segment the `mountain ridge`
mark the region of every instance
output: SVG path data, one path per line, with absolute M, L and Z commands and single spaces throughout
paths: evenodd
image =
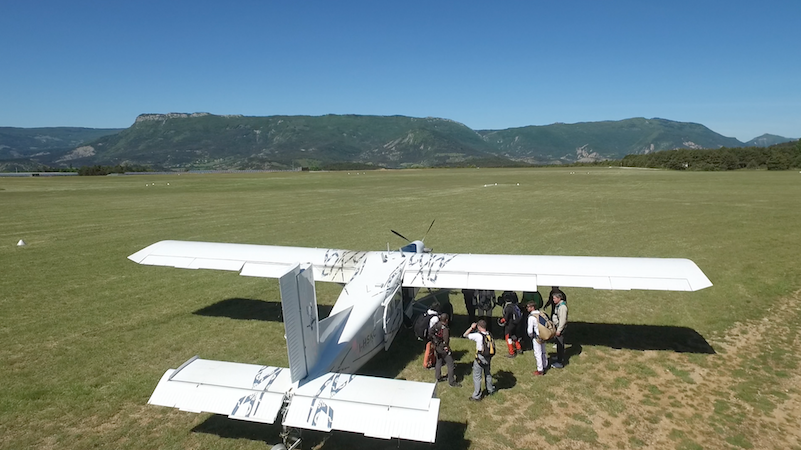
M 32 144 L 48 140 L 42 129 L 0 128 L 0 160 L 14 160 L 53 166 L 134 164 L 173 169 L 260 169 L 281 168 L 300 165 L 323 168 L 332 165 L 362 164 L 388 168 L 484 165 L 560 164 L 622 158 L 628 154 L 645 154 L 666 149 L 740 147 L 748 145 L 734 138 L 725 137 L 700 124 L 657 118 L 638 118 L 569 124 L 536 125 L 498 130 L 475 130 L 450 119 L 427 117 L 356 115 L 292 116 L 263 116 L 217 115 L 198 111 L 194 113 L 141 114 L 127 129 L 74 129 L 92 130 L 82 142 L 74 143 L 81 133 L 74 131 L 72 147 L 54 146 L 34 152 Z M 786 137 L 765 134 L 748 142 L 759 144 L 792 141 Z M 39 135 L 22 139 L 26 129 Z M 27 143 L 27 148 L 13 148 Z

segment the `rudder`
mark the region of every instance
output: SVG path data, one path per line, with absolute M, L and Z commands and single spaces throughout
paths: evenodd
M 319 331 L 319 323 L 313 272 L 311 264 L 297 264 L 279 278 L 280 291 L 289 363 L 292 383 L 305 378 L 318 359 Z

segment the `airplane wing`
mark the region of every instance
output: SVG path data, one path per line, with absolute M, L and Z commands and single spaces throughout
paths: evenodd
M 348 282 L 359 269 L 368 252 L 332 249 L 259 245 L 181 241 L 167 240 L 155 243 L 129 256 L 131 260 L 140 264 L 192 269 L 210 269 L 238 271 L 241 275 L 272 278 L 278 278 L 299 262 L 312 264 L 315 280 L 342 283 Z
M 693 261 L 687 259 L 669 258 L 604 257 L 507 255 L 451 254 L 419 253 L 412 256 L 405 268 L 403 282 L 404 287 L 421 287 L 447 289 L 482 289 L 524 291 L 534 291 L 539 286 L 581 287 L 599 289 L 629 290 L 634 289 L 684 291 L 696 291 L 713 285 Z
M 347 374 L 329 373 L 311 380 L 293 389 L 289 369 L 201 359 L 194 357 L 175 370 L 170 369 L 163 376 L 150 399 L 149 404 L 172 407 L 191 412 L 207 412 L 226 415 L 230 418 L 254 422 L 273 423 L 278 419 L 286 426 L 323 431 L 337 430 L 361 433 L 367 436 L 389 439 L 396 438 L 433 443 L 435 440 L 440 400 L 434 397 L 434 384 Z M 289 400 L 285 416 L 279 418 L 285 397 Z
M 411 255 L 404 271 L 403 286 L 451 289 L 464 288 L 525 291 L 536 290 L 538 285 L 628 290 L 632 289 L 696 291 L 713 285 L 694 262 L 687 259 L 661 258 L 507 255 L 451 254 L 417 253 Z M 312 265 L 315 281 L 346 283 L 358 272 L 369 252 L 333 249 L 180 241 L 160 241 L 127 257 L 140 264 L 195 269 L 199 268 L 239 271 L 241 275 L 278 278 L 297 263 L 308 263 Z

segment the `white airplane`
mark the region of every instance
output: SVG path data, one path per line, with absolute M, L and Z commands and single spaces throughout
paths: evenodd
M 436 254 L 425 248 L 422 241 L 414 241 L 396 251 L 364 251 L 202 242 L 160 241 L 128 257 L 139 264 L 192 269 L 234 270 L 245 276 L 279 278 L 289 368 L 216 361 L 193 358 L 163 375 L 148 403 L 194 412 L 210 412 L 248 421 L 274 423 L 279 416 L 284 429 L 343 430 L 386 439 L 396 438 L 434 443 L 440 402 L 435 396 L 435 384 L 357 375 L 353 373 L 378 352 L 388 349 L 401 326 L 404 313 L 411 315 L 411 301 L 419 288 L 536 291 L 539 285 L 624 290 L 633 289 L 695 291 L 713 285 L 695 263 L 687 259 L 456 254 Z M 318 318 L 314 280 L 343 284 L 343 289 L 328 317 Z

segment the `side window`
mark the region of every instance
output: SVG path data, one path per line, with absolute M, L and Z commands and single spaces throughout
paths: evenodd
M 383 313 L 384 327 L 384 331 L 386 334 L 390 334 L 399 329 L 402 322 L 403 316 L 402 306 L 403 302 L 402 290 L 398 289 L 390 300 L 386 305 Z

